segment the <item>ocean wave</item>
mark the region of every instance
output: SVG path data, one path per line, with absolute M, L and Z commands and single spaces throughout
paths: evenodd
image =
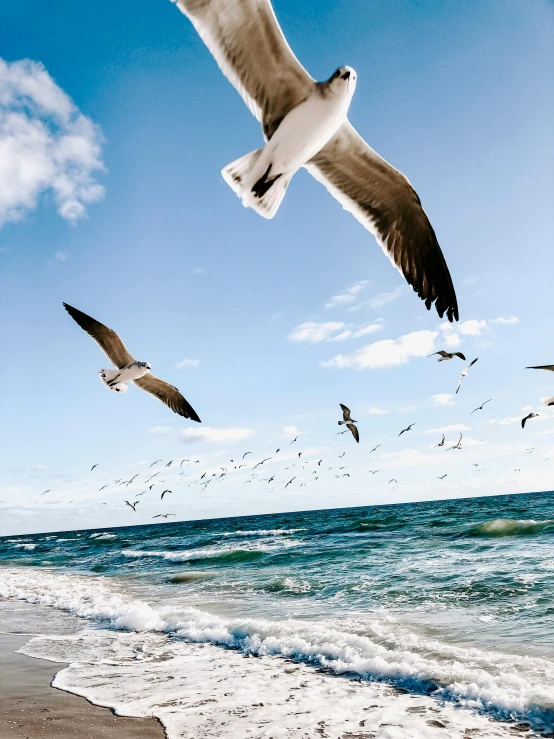
M 278 656 L 314 665 L 335 674 L 388 682 L 411 691 L 425 694 L 504 719 L 527 721 L 543 730 L 554 731 L 554 664 L 544 659 L 511 655 L 448 644 L 409 630 L 401 624 L 382 615 L 357 623 L 345 619 L 320 621 L 274 620 L 255 618 L 225 618 L 192 608 L 158 607 L 115 590 L 112 582 L 84 576 L 0 569 L 0 596 L 48 605 L 99 621 L 116 630 L 172 634 L 189 642 L 206 643 L 241 650 L 246 654 L 261 656 Z
M 292 529 L 271 529 L 249 530 L 239 530 L 232 532 L 222 532 L 222 536 L 228 537 L 233 536 L 258 536 L 262 537 L 267 536 L 273 536 L 292 535 L 299 532 L 308 530 L 305 528 L 294 528 Z
M 105 532 L 101 532 L 103 533 L 98 533 L 92 534 L 89 538 L 97 541 L 104 540 L 114 539 L 118 538 L 116 534 Z
M 542 521 L 530 520 L 523 520 L 498 518 L 483 523 L 472 526 L 468 533 L 470 536 L 493 537 L 520 536 L 532 536 L 547 532 L 554 532 L 554 520 L 546 520 Z
M 125 549 L 121 551 L 122 555 L 129 558 L 159 558 L 171 562 L 185 562 L 205 560 L 212 560 L 234 562 L 247 561 L 260 558 L 268 553 L 277 552 L 297 546 L 298 542 L 288 541 L 280 541 L 274 544 L 245 544 L 239 547 L 230 545 L 214 546 L 209 546 L 187 550 L 147 550 Z

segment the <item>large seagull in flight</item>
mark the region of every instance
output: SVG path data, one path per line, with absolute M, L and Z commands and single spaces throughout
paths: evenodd
M 447 265 L 432 227 L 417 194 L 406 177 L 371 149 L 350 123 L 347 116 L 356 85 L 356 73 L 350 66 L 339 67 L 327 81 L 316 82 L 295 57 L 282 32 L 269 0 L 174 0 L 182 12 L 188 17 L 214 57 L 222 72 L 235 87 L 262 126 L 266 145 L 234 161 L 222 170 L 223 177 L 247 207 L 251 207 L 265 218 L 272 218 L 278 209 L 291 178 L 303 166 L 372 234 L 429 310 L 433 302 L 441 318 L 445 313 L 450 321 L 459 318 L 456 296 Z
M 198 415 L 176 387 L 162 380 L 151 373 L 150 363 L 137 361 L 129 352 L 116 332 L 77 309 L 63 302 L 64 307 L 77 324 L 91 336 L 117 369 L 101 369 L 99 373 L 101 380 L 106 387 L 116 392 L 125 393 L 128 388 L 128 382 L 132 382 L 142 389 L 151 394 L 170 408 L 174 412 L 189 419 L 200 422 Z

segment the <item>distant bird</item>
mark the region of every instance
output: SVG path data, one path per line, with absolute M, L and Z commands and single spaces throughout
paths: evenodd
M 146 484 L 152 479 L 160 473 L 158 472 L 150 476 L 145 482 L 145 484 Z
M 258 466 L 262 465 L 267 461 L 273 458 L 271 458 L 270 456 L 270 458 L 266 458 L 264 459 L 260 462 L 255 465 L 252 469 L 254 469 Z
M 107 484 L 103 486 L 98 490 L 101 491 L 107 487 Z
M 106 387 L 117 392 L 126 392 L 128 388 L 128 382 L 133 382 L 139 387 L 154 396 L 176 413 L 200 423 L 200 418 L 176 387 L 150 373 L 150 363 L 137 361 L 129 352 L 118 335 L 111 329 L 68 304 L 64 303 L 64 307 L 77 324 L 91 336 L 118 369 L 110 370 L 103 369 L 99 371 L 100 378 Z
M 190 462 L 190 460 L 186 459 L 182 459 L 179 466 L 180 466 L 181 469 L 183 463 L 186 462 Z
M 126 505 L 133 509 L 134 512 L 136 512 L 136 506 L 139 502 L 140 501 L 136 501 L 133 503 L 128 502 L 130 501 L 125 500 Z
M 468 375 L 469 370 L 478 360 L 478 358 L 475 358 L 462 372 L 460 376 L 456 391 L 456 395 L 458 393 L 463 379 Z
M 243 454 L 242 459 L 244 459 L 248 454 L 252 454 L 252 452 L 248 451 Z
M 437 479 L 441 479 L 440 480 L 444 479 L 447 475 L 447 473 L 446 473 L 443 475 L 438 477 Z
M 172 494 L 172 491 L 168 489 L 165 489 L 161 494 L 161 498 L 160 496 L 161 501 L 163 499 L 165 494 L 169 493 Z
M 525 417 L 521 420 L 521 424 L 522 428 L 525 428 L 526 422 L 530 419 L 535 418 L 539 416 L 539 414 L 533 412 L 531 413 L 530 413 Z
M 480 463 L 473 463 L 472 462 L 473 466 L 478 467 Z
M 319 466 L 321 466 L 322 461 L 324 460 L 320 459 L 317 464 Z
M 482 410 L 485 404 L 486 405 L 489 401 L 490 403 L 492 399 L 488 399 L 490 400 L 485 401 L 482 405 L 476 408 L 472 411 L 471 411 L 470 415 L 477 411 L 478 410 Z
M 348 430 L 343 430 L 345 431 L 340 431 L 335 434 L 336 435 L 340 435 L 344 434 L 348 432 Z
M 165 519 L 169 517 L 170 516 L 176 516 L 176 514 L 172 513 L 167 513 L 163 514 L 158 514 L 152 517 L 154 518 L 152 519 L 160 517 Z
M 382 444 L 380 444 L 376 446 L 371 450 L 370 449 L 370 454 L 377 450 L 381 445 Z
M 458 442 L 456 444 L 446 450 L 457 449 L 461 449 L 462 436 L 463 436 L 461 432 L 460 435 Z
M 285 490 L 288 486 L 289 485 L 296 479 L 296 476 L 292 478 L 286 483 L 285 488 Z
M 271 483 L 275 478 L 275 476 L 270 477 L 267 481 L 269 483 Z
M 452 353 L 442 350 L 438 351 L 426 356 L 429 357 L 437 355 L 440 355 L 440 358 L 436 361 L 440 362 L 450 360 L 455 356 L 456 356 L 465 361 L 466 357 L 460 352 L 452 352 Z
M 139 497 L 145 494 L 146 494 L 147 491 L 143 491 L 140 493 L 136 494 L 136 497 Z
M 406 428 L 402 430 L 399 434 L 399 436 L 400 436 L 404 433 L 411 430 L 411 428 L 417 423 L 412 423 Z
M 302 456 L 302 452 L 299 452 L 298 454 L 298 458 L 300 458 Z
M 299 437 L 297 435 L 290 443 L 289 445 L 291 445 L 297 441 Z
M 445 445 L 445 436 L 443 433 L 441 442 L 436 444 L 433 448 L 442 447 Z
M 173 461 L 174 460 L 171 460 L 164 466 L 169 467 L 170 467 Z
M 162 461 L 160 458 L 159 460 L 157 460 L 150 464 L 149 467 L 150 468 L 156 464 Z
M 393 483 L 395 483 L 399 482 L 395 479 L 394 478 L 390 479 L 388 484 L 395 482 Z
M 280 452 L 280 448 L 278 448 L 275 452 L 275 453 L 279 453 Z
M 351 474 L 345 473 L 342 475 L 343 477 L 346 476 L 350 477 L 350 475 Z
M 416 193 L 404 175 L 379 156 L 356 131 L 346 117 L 356 86 L 356 72 L 349 66 L 340 66 L 327 81 L 316 82 L 295 57 L 283 34 L 269 0 L 243 0 L 239 3 L 222 0 L 178 0 L 177 6 L 190 20 L 225 75 L 237 89 L 251 111 L 261 123 L 267 144 L 231 163 L 221 171 L 224 179 L 245 205 L 265 218 L 272 218 L 278 209 L 291 179 L 299 168 L 306 167 L 312 176 L 326 187 L 330 194 L 372 234 L 429 309 L 434 302 L 440 317 L 446 312 L 450 321 L 458 318 L 458 306 L 452 281 L 435 233 Z
M 149 490 L 153 490 L 152 489 L 155 484 L 154 482 L 153 485 L 152 483 L 149 487 Z
M 50 489 L 47 490 L 42 493 L 41 494 L 41 495 L 45 495 L 46 493 L 50 492 Z
M 201 477 L 200 480 L 201 480 L 205 477 L 207 473 L 205 472 L 204 472 Z
M 342 459 L 345 455 L 345 452 L 343 452 L 343 454 L 337 456 Z
M 98 466 L 98 462 L 97 464 L 95 464 L 92 466 L 90 471 L 92 471 Z
M 368 470 L 370 473 L 374 475 L 375 474 L 380 471 L 378 470 Z
M 343 420 L 338 422 L 339 425 L 345 425 L 347 429 L 349 429 L 357 443 L 359 443 L 359 433 L 358 428 L 354 425 L 358 422 L 351 418 L 351 412 L 349 408 L 344 405 L 345 404 L 339 403 L 343 413 Z
M 518 468 L 514 469 L 514 472 L 518 472 L 522 471 Z

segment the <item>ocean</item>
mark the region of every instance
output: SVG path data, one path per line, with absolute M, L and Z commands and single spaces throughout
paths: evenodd
M 157 524 L 144 526 L 5 537 L 0 539 L 0 631 L 33 635 L 21 651 L 28 655 L 71 664 L 56 675 L 54 685 L 129 716 L 157 715 L 170 739 L 181 737 L 428 737 L 513 736 L 515 731 L 554 736 L 554 492 Z

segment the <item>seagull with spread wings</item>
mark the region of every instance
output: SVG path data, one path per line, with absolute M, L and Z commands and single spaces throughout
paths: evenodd
M 155 397 L 176 413 L 189 419 L 200 422 L 198 415 L 176 387 L 162 380 L 151 373 L 150 363 L 137 361 L 129 352 L 116 332 L 77 309 L 63 302 L 64 307 L 77 324 L 90 335 L 117 368 L 116 370 L 104 369 L 99 371 L 100 379 L 106 387 L 117 392 L 123 393 L 127 391 L 129 381 Z
M 400 432 L 398 436 L 400 436 L 406 432 L 410 431 L 414 425 L 418 425 L 415 423 L 413 423 L 411 424 Z
M 539 417 L 539 414 L 532 412 L 525 417 L 521 420 L 521 424 L 522 428 L 525 428 L 526 422 L 530 419 L 534 418 Z
M 442 438 L 441 442 L 437 443 L 433 448 L 442 447 L 445 445 L 445 434 L 442 434 Z
M 471 411 L 470 415 L 479 410 L 483 410 L 484 406 L 489 402 L 491 402 L 492 399 L 486 400 L 483 404 Z
M 458 393 L 461 386 L 461 384 L 463 380 L 468 374 L 469 370 L 478 360 L 478 358 L 475 358 L 467 367 L 463 370 L 460 376 L 456 391 L 456 395 Z
M 451 447 L 448 448 L 447 451 L 450 450 L 455 449 L 459 450 L 462 448 L 461 444 L 463 436 L 463 435 L 464 434 L 460 433 L 459 439 L 457 443 Z
M 223 73 L 243 98 L 250 110 L 261 123 L 266 144 L 231 163 L 222 170 L 223 178 L 244 203 L 265 218 L 272 218 L 278 209 L 293 175 L 303 166 L 323 185 L 335 199 L 375 236 L 384 251 L 429 309 L 434 302 L 439 315 L 458 320 L 458 307 L 452 279 L 434 231 L 417 194 L 406 177 L 375 152 L 356 131 L 347 116 L 356 85 L 356 71 L 348 66 L 341 66 L 324 82 L 316 82 L 295 57 L 284 36 L 269 0 L 176 0 L 177 7 L 187 16 L 206 45 Z
M 449 352 L 442 350 L 440 350 L 434 353 L 426 356 L 430 357 L 436 355 L 440 355 L 438 362 L 447 361 L 453 359 L 454 355 L 465 361 L 466 357 L 460 352 Z
M 350 430 L 353 436 L 357 443 L 359 443 L 359 433 L 358 428 L 354 425 L 358 422 L 351 418 L 351 412 L 349 408 L 344 405 L 345 404 L 339 403 L 343 413 L 343 420 L 337 422 L 340 425 L 345 425 L 348 430 Z

